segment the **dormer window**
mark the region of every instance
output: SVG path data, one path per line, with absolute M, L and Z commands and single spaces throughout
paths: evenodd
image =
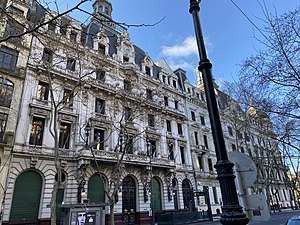
M 99 53 L 104 54 L 105 54 L 105 46 L 102 44 L 98 44 L 98 49 Z
M 108 15 L 109 15 L 109 10 L 106 6 L 105 8 L 105 14 Z
M 123 62 L 129 62 L 129 58 L 125 56 L 123 58 Z
M 150 67 L 146 66 L 145 67 L 145 73 L 150 76 L 151 76 L 151 71 Z
M 48 30 L 54 32 L 55 32 L 56 26 L 56 24 L 52 21 L 48 23 Z
M 70 41 L 75 43 L 77 38 L 77 33 L 75 31 L 71 31 L 70 36 Z

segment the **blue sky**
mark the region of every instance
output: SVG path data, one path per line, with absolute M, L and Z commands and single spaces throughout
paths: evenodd
M 153 24 L 165 17 L 163 21 L 155 26 L 134 28 L 136 27 L 129 27 L 130 36 L 133 43 L 148 52 L 153 61 L 157 61 L 163 57 L 174 70 L 179 67 L 186 70 L 191 83 L 196 84 L 196 78 L 195 69 L 199 61 L 194 34 L 194 29 L 191 14 L 188 12 L 189 8 L 189 0 L 110 0 L 113 6 L 113 19 L 118 22 L 124 22 L 128 24 Z M 231 80 L 236 78 L 238 69 L 238 65 L 244 59 L 256 53 L 257 49 L 263 48 L 254 37 L 254 35 L 261 37 L 259 33 L 232 3 L 231 0 L 202 0 L 200 7 L 200 15 L 203 33 L 205 40 L 209 58 L 213 65 L 213 73 L 215 80 L 219 83 L 223 80 Z M 262 22 L 260 18 L 264 18 L 263 13 L 259 4 L 263 0 L 233 0 L 247 15 L 257 26 L 262 27 Z M 268 10 L 274 13 L 276 8 L 277 15 L 295 8 L 300 4 L 299 0 L 265 0 Z M 78 1 L 70 0 L 63 0 L 58 1 L 61 8 L 65 7 L 68 1 L 69 8 Z M 74 13 L 70 15 L 81 21 L 85 20 L 86 16 L 78 13 Z M 91 11 L 91 4 L 85 4 L 84 8 Z

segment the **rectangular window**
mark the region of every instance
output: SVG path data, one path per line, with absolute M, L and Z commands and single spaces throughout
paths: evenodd
M 208 158 L 208 163 L 209 171 L 212 172 L 213 170 L 212 159 Z
M 59 148 L 68 149 L 70 148 L 71 129 L 71 124 L 69 123 L 61 122 L 60 126 L 59 143 Z
M 101 99 L 97 98 L 96 97 L 95 108 L 95 112 L 100 114 L 104 114 L 105 112 L 105 101 Z
M 124 117 L 125 121 L 130 122 L 132 121 L 132 109 L 129 107 L 125 107 L 124 110 Z
M 52 61 L 53 54 L 51 49 L 45 48 L 43 52 L 42 61 L 46 62 L 51 63 Z
M 241 152 L 244 153 L 244 149 L 241 145 Z
M 145 65 L 145 70 L 146 74 L 150 76 L 151 75 L 151 71 L 150 67 L 146 66 Z
M 37 100 L 43 101 L 47 101 L 48 100 L 49 92 L 49 84 L 41 81 L 39 81 L 38 85 L 37 96 Z
M 131 136 L 129 136 L 127 141 L 125 143 L 125 149 L 127 153 L 132 154 L 133 154 L 134 150 L 133 152 L 133 137 Z
M 44 118 L 34 117 L 33 116 L 31 131 L 29 140 L 29 144 L 32 145 L 37 145 L 41 146 L 42 145 L 43 137 L 44 130 L 45 120 Z
M 94 131 L 94 141 L 98 140 L 97 141 L 97 143 L 93 148 L 97 150 L 104 150 L 104 146 L 105 134 L 105 130 L 101 129 L 99 129 L 95 128 Z
M 203 135 L 203 139 L 205 148 L 208 149 L 208 140 L 206 135 Z
M 175 109 L 179 110 L 178 109 L 178 104 L 179 106 L 178 100 L 176 100 L 174 101 L 175 107 Z
M 21 16 L 24 16 L 24 11 L 12 5 L 10 5 L 9 8 L 9 12 L 15 13 Z
M 178 133 L 179 135 L 183 135 L 182 126 L 182 124 L 178 123 L 177 122 Z
M 24 26 L 15 20 L 9 18 L 7 21 L 6 27 L 5 30 L 4 37 L 12 37 L 8 39 L 10 40 L 8 41 L 16 43 L 20 43 L 22 40 L 24 29 L 25 26 Z M 13 36 L 17 36 L 18 37 L 13 37 Z
M 233 136 L 233 131 L 231 127 L 229 125 L 228 128 L 228 132 L 230 136 Z
M 154 128 L 155 126 L 155 120 L 154 115 L 150 114 L 148 114 L 148 126 Z
M 105 71 L 101 70 L 102 69 L 97 69 L 96 72 L 96 80 L 99 80 L 104 81 L 105 79 Z
M 177 87 L 176 82 L 176 80 L 173 80 L 173 87 L 176 88 Z
M 217 191 L 216 187 L 212 187 L 213 191 L 214 201 L 215 204 L 219 204 L 218 198 Z
M 192 121 L 196 121 L 195 112 L 193 111 L 191 111 L 191 115 Z
M 250 137 L 249 136 L 245 131 L 244 136 L 246 141 L 249 142 L 250 141 Z
M 166 76 L 163 75 L 162 78 L 163 83 L 166 83 Z
M 194 134 L 195 139 L 195 143 L 198 147 L 199 143 L 198 136 L 198 132 L 195 131 Z
M 198 162 L 200 171 L 201 170 L 203 170 L 203 167 L 202 156 L 198 156 Z
M 169 157 L 167 157 L 171 160 L 174 160 L 174 151 L 173 150 L 174 144 L 169 141 L 168 144 Z
M 18 56 L 19 52 L 5 46 L 3 46 L 1 47 L 0 58 L 0 66 L 1 68 L 13 71 L 15 71 L 18 58 Z
M 76 60 L 72 58 L 70 58 L 68 56 L 67 61 L 67 69 L 73 71 L 75 71 L 75 68 Z
M 205 117 L 204 116 L 200 116 L 201 125 L 205 126 L 206 122 L 205 124 Z
M 4 140 L 4 136 L 6 127 L 7 119 L 7 114 L 0 113 L 0 142 L 3 142 Z
M 167 127 L 167 131 L 170 132 L 172 132 L 171 123 L 171 121 L 170 120 L 166 120 Z
M 167 106 L 168 106 L 168 97 L 166 96 L 164 96 L 164 105 Z
M 152 90 L 148 89 L 146 89 L 146 96 L 148 100 L 153 100 L 153 94 Z
M 187 163 L 185 161 L 184 148 L 183 146 L 180 146 L 180 151 L 182 164 L 183 164 Z
M 68 107 L 72 107 L 73 105 L 73 91 L 68 89 L 64 89 L 63 101 L 64 105 Z
M 232 144 L 232 151 L 236 151 L 236 145 L 234 144 Z
M 129 91 L 131 90 L 131 82 L 128 80 L 124 80 L 124 90 Z
M 147 149 L 148 153 L 148 156 L 149 154 L 152 158 L 155 157 L 156 157 L 156 141 L 154 140 L 148 140 L 149 144 L 148 142 L 148 148 L 150 149 Z

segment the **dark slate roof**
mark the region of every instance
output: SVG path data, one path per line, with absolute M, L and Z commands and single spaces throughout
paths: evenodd
M 92 39 L 100 30 L 100 28 L 98 24 L 92 21 L 89 25 L 88 24 L 87 31 L 86 44 L 91 47 L 93 46 L 93 39 Z M 111 56 L 117 52 L 116 47 L 117 37 L 116 33 L 114 33 L 107 29 L 105 29 L 105 35 L 108 37 L 109 41 L 109 55 Z

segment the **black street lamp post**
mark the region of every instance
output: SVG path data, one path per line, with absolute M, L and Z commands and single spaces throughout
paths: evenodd
M 234 178 L 233 169 L 234 164 L 229 161 L 226 150 L 225 145 L 216 99 L 211 71 L 212 65 L 207 57 L 206 51 L 203 38 L 200 21 L 199 14 L 200 9 L 199 4 L 201 0 L 190 0 L 190 7 L 189 11 L 192 15 L 193 19 L 196 38 L 200 60 L 198 70 L 202 73 L 206 97 L 207 104 L 216 153 L 217 158 L 217 162 L 215 166 L 218 175 L 217 179 L 219 180 L 222 196 L 223 204 L 222 209 L 222 213 L 220 221 L 222 225 L 244 225 L 248 224 L 249 220 L 239 204 Z

